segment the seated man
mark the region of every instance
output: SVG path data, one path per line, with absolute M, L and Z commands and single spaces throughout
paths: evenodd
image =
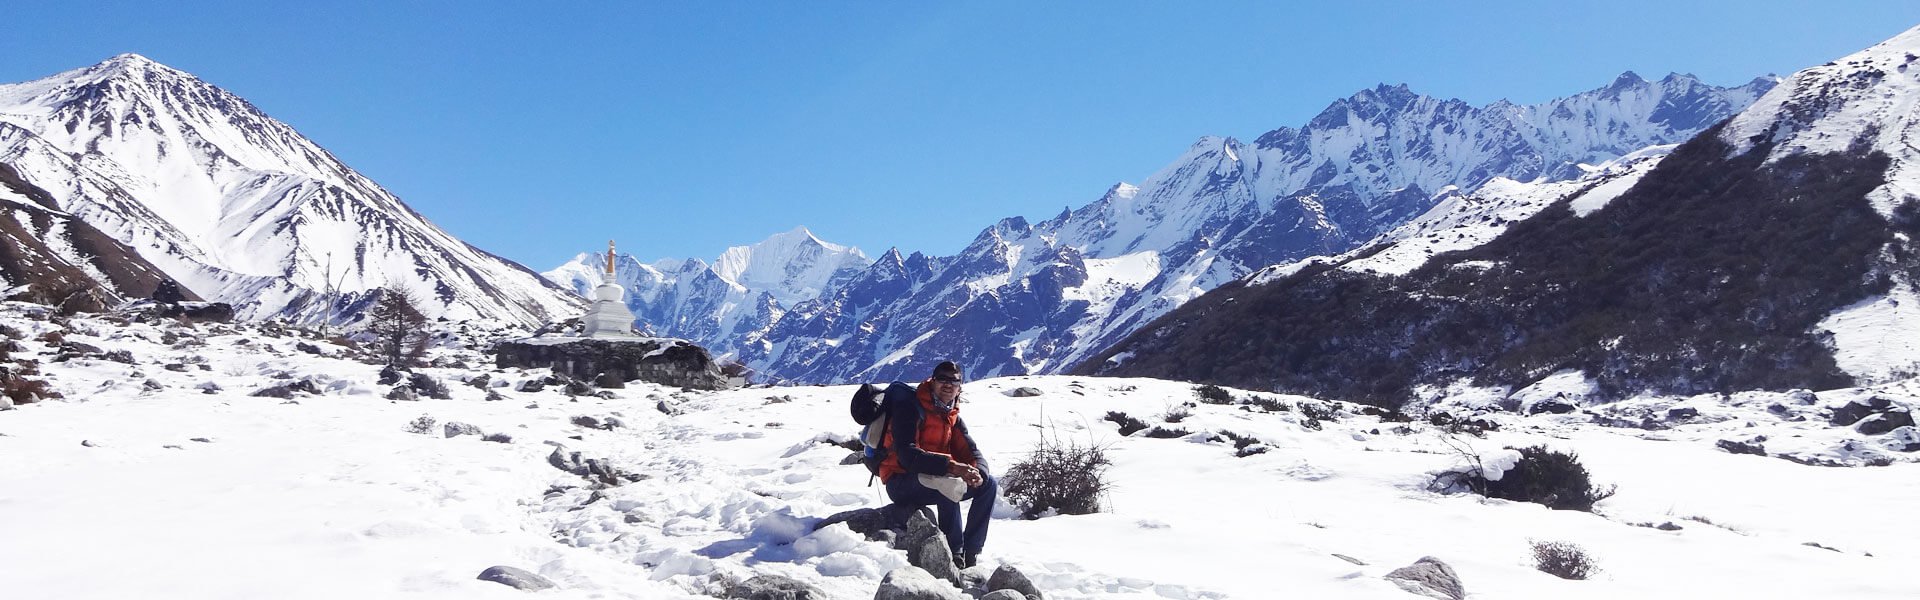
M 939 527 L 947 540 L 957 564 L 963 568 L 974 566 L 984 545 L 997 494 L 997 484 L 958 413 L 962 382 L 960 369 L 950 360 L 937 365 L 931 377 L 918 385 L 913 402 L 890 398 L 891 412 L 885 446 L 890 450 L 879 470 L 890 499 L 903 510 L 932 505 L 936 509 Z M 963 531 L 960 515 L 960 501 L 972 500 Z

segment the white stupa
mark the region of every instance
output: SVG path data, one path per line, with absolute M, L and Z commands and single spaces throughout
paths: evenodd
M 632 339 L 637 337 L 632 332 L 633 315 L 624 303 L 624 289 L 616 283 L 614 242 L 609 240 L 605 277 L 602 283 L 593 290 L 591 297 L 592 304 L 583 318 L 584 328 L 583 337 L 594 339 Z

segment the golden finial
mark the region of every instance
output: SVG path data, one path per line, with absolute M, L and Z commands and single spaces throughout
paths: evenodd
M 610 239 L 608 243 L 608 248 L 606 260 L 606 273 L 610 281 L 615 275 L 615 246 L 614 241 Z

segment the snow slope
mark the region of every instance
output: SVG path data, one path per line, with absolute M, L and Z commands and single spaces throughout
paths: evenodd
M 811 532 L 811 524 L 835 512 L 883 503 L 862 468 L 840 464 L 854 428 L 843 414 L 850 387 L 756 388 L 707 393 L 634 385 L 606 399 L 511 391 L 533 372 L 449 367 L 420 370 L 452 384 L 454 400 L 387 401 L 372 366 L 338 358 L 345 347 L 252 326 L 117 325 L 87 316 L 58 324 L 37 307 L 0 304 L 0 322 L 22 334 L 14 358 L 33 357 L 65 399 L 0 412 L 0 454 L 33 459 L 0 462 L 0 587 L 29 598 L 510 598 L 524 593 L 473 578 L 493 564 L 526 567 L 558 583 L 552 598 L 698 598 L 718 591 L 713 575 L 785 574 L 815 586 L 830 598 L 866 598 L 904 556 L 837 526 Z M 1009 507 L 998 511 L 983 561 L 1022 568 L 1050 598 L 1272 598 L 1276 592 L 1315 598 L 1413 598 L 1379 577 L 1428 554 L 1453 565 L 1473 598 L 1906 598 L 1912 584 L 1898 566 L 1915 562 L 1920 524 L 1897 517 L 1920 492 L 1920 465 L 1904 452 L 1887 468 L 1827 468 L 1715 450 L 1713 440 L 1761 433 L 1839 459 L 1854 435 L 1817 418 L 1828 408 L 1874 393 L 1912 406 L 1920 394 L 1913 382 L 1795 397 L 1781 394 L 1639 399 L 1647 408 L 1692 407 L 1701 413 L 1656 431 L 1598 427 L 1585 416 L 1485 415 L 1503 426 L 1483 439 L 1356 414 L 1357 406 L 1233 390 L 1287 410 L 1196 403 L 1189 384 L 1143 379 L 1015 377 L 970 382 L 962 411 L 1000 474 L 1043 438 L 1103 445 L 1112 459 L 1112 492 L 1101 514 L 1020 520 Z M 1429 490 L 1433 474 L 1464 467 L 1460 445 L 1492 458 L 1504 447 L 1541 443 L 1577 452 L 1599 482 L 1619 487 L 1590 514 Z M 1531 569 L 1530 542 L 1564 540 L 1583 546 L 1603 570 L 1591 581 L 1565 581 Z M 600 491 L 547 463 L 556 443 L 645 478 Z M 405 431 L 422 414 L 512 436 L 510 444 Z M 1104 417 L 1110 410 L 1196 433 L 1182 438 L 1121 437 Z M 70 340 L 131 353 L 132 364 L 87 354 L 59 362 L 41 336 L 57 330 Z M 322 390 L 285 400 L 246 394 L 300 378 Z M 1266 451 L 1241 458 L 1218 431 L 1257 438 Z M 573 424 L 575 416 L 618 417 L 625 426 L 603 431 Z M 485 373 L 504 402 L 456 381 Z M 446 345 L 435 356 L 478 363 L 473 353 Z M 1044 395 L 1014 399 L 1003 391 L 1035 387 Z M 1308 424 L 1307 404 L 1335 416 Z M 1774 401 L 1791 404 L 1784 415 L 1763 408 Z M 1167 424 L 1175 406 L 1192 414 Z

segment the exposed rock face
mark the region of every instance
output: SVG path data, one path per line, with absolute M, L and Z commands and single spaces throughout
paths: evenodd
M 641 380 L 666 385 L 705 390 L 725 389 L 727 383 L 711 356 L 705 349 L 684 340 L 661 338 L 637 338 L 633 340 L 607 340 L 576 338 L 525 338 L 500 343 L 494 347 L 498 367 L 549 368 L 577 380 L 596 381 L 604 375 L 624 381 Z

